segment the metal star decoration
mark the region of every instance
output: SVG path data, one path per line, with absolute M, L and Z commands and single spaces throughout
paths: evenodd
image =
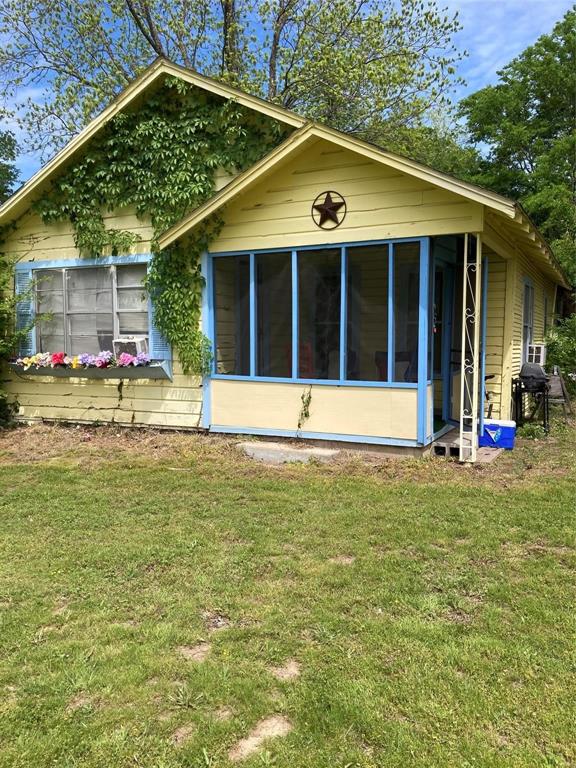
M 346 204 L 344 199 L 339 193 L 332 191 L 326 191 L 317 196 L 312 207 L 312 215 L 315 222 L 320 228 L 333 229 L 341 224 L 346 214 Z M 332 226 L 326 226 L 326 224 L 332 224 Z

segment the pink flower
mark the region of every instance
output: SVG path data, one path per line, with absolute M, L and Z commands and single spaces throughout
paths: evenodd
M 122 367 L 126 367 L 134 364 L 136 360 L 134 356 L 126 352 L 120 354 L 117 360 L 117 364 Z

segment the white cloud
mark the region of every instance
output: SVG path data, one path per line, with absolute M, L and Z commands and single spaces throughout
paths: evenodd
M 550 32 L 555 25 L 573 5 L 573 0 L 440 0 L 439 7 L 446 7 L 452 12 L 458 11 L 463 30 L 456 36 L 456 42 L 461 49 L 466 49 L 470 55 L 461 67 L 461 74 L 467 81 L 467 87 L 459 91 L 459 97 L 496 81 L 498 71 L 542 35 Z

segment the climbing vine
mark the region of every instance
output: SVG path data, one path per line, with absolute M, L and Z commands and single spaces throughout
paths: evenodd
M 73 226 L 76 244 L 81 256 L 92 257 L 128 253 L 140 238 L 135 232 L 106 228 L 104 214 L 133 205 L 139 218 L 150 221 L 153 229 L 152 256 L 147 279 L 147 287 L 154 307 L 155 324 L 177 351 L 184 372 L 203 373 L 211 359 L 210 345 L 199 327 L 203 281 L 200 268 L 200 256 L 219 232 L 221 221 L 213 219 L 193 233 L 193 238 L 160 251 L 158 245 L 159 235 L 213 195 L 217 168 L 229 173 L 240 172 L 254 163 L 285 137 L 287 128 L 272 119 L 258 115 L 234 102 L 198 92 L 194 87 L 176 78 L 168 78 L 161 87 L 133 110 L 119 113 L 92 139 L 83 155 L 52 182 L 50 189 L 33 205 L 45 223 L 69 220 Z

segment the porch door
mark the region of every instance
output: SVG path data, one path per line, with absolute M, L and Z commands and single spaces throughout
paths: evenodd
M 432 359 L 435 392 L 434 401 L 434 411 L 435 431 L 450 421 L 458 419 L 460 370 L 461 360 L 460 350 L 461 342 L 461 276 L 460 280 L 460 290 L 458 290 L 458 266 L 452 262 L 436 258 L 434 270 L 434 310 L 432 342 L 433 346 Z

